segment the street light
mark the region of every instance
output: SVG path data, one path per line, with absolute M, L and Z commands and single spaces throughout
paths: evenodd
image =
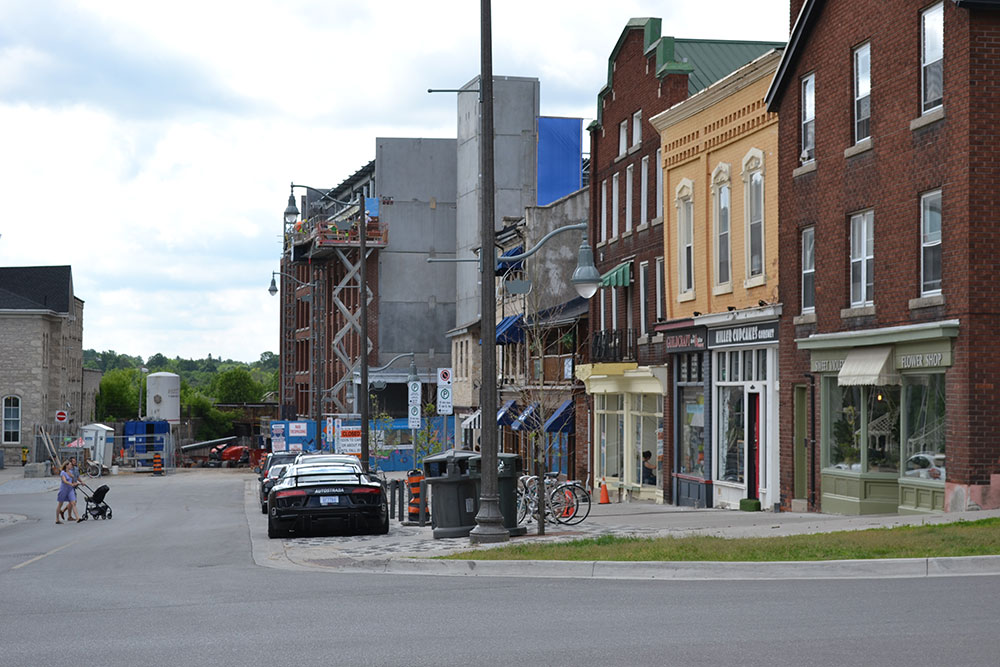
M 368 381 L 368 329 L 367 256 L 367 214 L 363 192 L 358 192 L 358 202 L 345 202 L 333 197 L 330 190 L 325 191 L 308 186 L 291 182 L 288 204 L 283 214 L 284 221 L 288 224 L 293 224 L 299 215 L 294 196 L 294 188 L 302 188 L 320 195 L 320 201 L 327 200 L 344 206 L 359 205 L 359 250 L 360 254 L 359 269 L 359 286 L 361 311 L 360 318 L 361 360 L 360 358 L 361 383 L 365 390 L 365 398 L 361 402 L 361 440 L 363 464 L 367 470 L 370 455 L 369 444 L 369 426 L 368 422 L 369 410 L 367 391 Z M 317 414 L 317 420 L 321 415 Z

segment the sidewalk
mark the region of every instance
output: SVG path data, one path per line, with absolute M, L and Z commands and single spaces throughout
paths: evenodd
M 739 579 L 938 576 L 962 574 L 1000 574 L 1000 556 L 955 558 L 777 563 L 673 563 L 437 560 L 433 557 L 502 545 L 472 546 L 468 538 L 434 540 L 430 525 L 422 528 L 391 521 L 389 535 L 323 536 L 269 540 L 266 536 L 266 517 L 261 514 L 255 498 L 256 486 L 247 482 L 246 505 L 256 562 L 261 565 L 296 569 L 478 576 L 520 576 L 646 579 Z M 1000 516 L 999 510 L 920 516 L 881 515 L 863 517 L 802 513 L 739 512 L 731 510 L 686 508 L 642 502 L 593 506 L 589 518 L 575 526 L 549 525 L 543 538 L 536 535 L 534 523 L 529 524 L 527 536 L 512 538 L 507 544 L 531 542 L 562 542 L 604 535 L 648 537 L 707 535 L 726 537 L 766 537 L 897 526 L 944 523 Z

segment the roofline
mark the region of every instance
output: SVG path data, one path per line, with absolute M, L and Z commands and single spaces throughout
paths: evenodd
M 815 17 L 818 16 L 823 0 L 806 0 L 801 7 L 790 35 L 786 47 L 771 83 L 765 95 L 764 99 L 768 112 L 775 112 L 786 84 L 788 73 L 791 69 L 791 63 L 797 58 L 798 53 L 805 41 L 805 33 Z

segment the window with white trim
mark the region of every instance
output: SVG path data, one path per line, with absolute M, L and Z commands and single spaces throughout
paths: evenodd
M 620 122 L 619 131 L 619 156 L 625 155 L 628 148 L 627 136 L 628 132 L 628 120 L 624 120 Z
M 631 231 L 633 226 L 633 211 L 634 213 L 633 201 L 634 165 L 629 165 L 626 169 L 625 202 L 625 212 L 624 231 L 627 232 Z
M 649 310 L 647 302 L 649 274 L 649 265 L 648 261 L 640 262 L 639 271 L 639 294 L 640 316 L 640 335 L 646 335 L 648 329 L 647 324 Z
M 607 181 L 606 179 L 601 182 L 601 209 L 600 218 L 601 222 L 600 241 L 605 242 L 607 238 Z
M 641 123 L 642 117 L 641 110 L 634 112 L 632 119 L 632 124 L 633 128 L 632 139 L 632 146 L 636 146 L 640 144 L 642 139 Z
M 814 312 L 815 306 L 815 265 L 814 228 L 810 228 L 802 230 L 802 261 L 801 267 L 802 275 L 802 298 L 801 309 L 802 313 Z
M 717 287 L 731 284 L 731 188 L 729 170 L 729 164 L 721 163 L 714 169 L 712 177 L 714 229 L 714 242 L 713 246 L 715 283 Z
M 854 66 L 854 142 L 858 143 L 870 137 L 871 101 L 871 54 L 870 43 L 866 43 L 854 50 L 853 58 Z
M 873 211 L 868 211 L 856 214 L 851 217 L 851 247 L 850 262 L 851 270 L 851 305 L 855 307 L 864 306 L 873 304 L 873 274 L 874 260 Z
M 802 79 L 801 88 L 801 141 L 800 162 L 805 163 L 815 160 L 815 74 L 810 74 Z
M 640 181 L 640 215 L 639 224 L 641 225 L 649 223 L 648 210 L 648 177 L 649 161 L 648 156 L 644 156 L 641 161 L 640 170 L 641 168 Z
M 617 330 L 618 319 L 617 304 L 617 289 L 611 287 L 610 292 L 611 297 L 610 301 L 611 311 L 611 330 Z
M 654 167 L 656 178 L 656 201 L 655 203 L 656 217 L 662 220 L 663 216 L 663 201 L 664 189 L 662 163 L 662 149 L 657 149 L 655 156 L 655 162 Z
M 655 296 L 656 300 L 655 311 L 657 321 L 663 320 L 664 288 L 664 257 L 657 257 L 655 267 L 656 274 L 655 277 Z
M 4 397 L 3 401 L 2 426 L 2 444 L 20 444 L 21 420 L 21 402 L 19 397 L 13 395 Z
M 743 162 L 745 229 L 746 279 L 750 279 L 764 276 L 765 243 L 764 232 L 764 175 L 763 152 L 755 148 L 749 151 Z
M 676 205 L 678 213 L 678 229 L 679 275 L 679 294 L 684 295 L 694 292 L 694 280 L 693 221 L 694 212 L 693 201 L 693 184 L 685 178 L 678 187 Z
M 599 316 L 600 324 L 600 330 L 602 331 L 606 330 L 606 294 L 607 288 L 600 288 L 599 293 L 599 308 L 600 312 Z
M 612 178 L 611 229 L 610 238 L 614 239 L 618 236 L 619 228 L 619 179 L 620 173 L 615 173 Z
M 944 16 L 943 3 L 939 3 L 924 11 L 921 16 L 921 79 L 922 113 L 926 113 L 941 106 L 943 102 L 943 64 Z
M 941 246 L 942 236 L 941 191 L 937 190 L 921 196 L 921 296 L 941 294 L 942 286 L 942 250 Z

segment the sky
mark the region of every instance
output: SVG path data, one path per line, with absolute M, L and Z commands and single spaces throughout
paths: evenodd
M 266 291 L 281 254 L 281 218 L 291 182 L 331 188 L 375 157 L 375 137 L 455 137 L 456 98 L 451 94 L 427 94 L 427 88 L 457 88 L 479 75 L 479 3 L 474 0 L 198 0 L 0 0 L 0 266 L 72 265 L 75 295 L 85 301 L 83 348 L 142 356 L 255 360 L 265 351 L 278 352 L 278 300 Z M 664 36 L 785 41 L 788 31 L 788 0 L 685 2 L 676 1 L 500 0 L 492 3 L 493 74 L 539 78 L 542 115 L 595 118 L 597 94 L 607 81 L 607 59 L 629 17 L 660 17 Z

